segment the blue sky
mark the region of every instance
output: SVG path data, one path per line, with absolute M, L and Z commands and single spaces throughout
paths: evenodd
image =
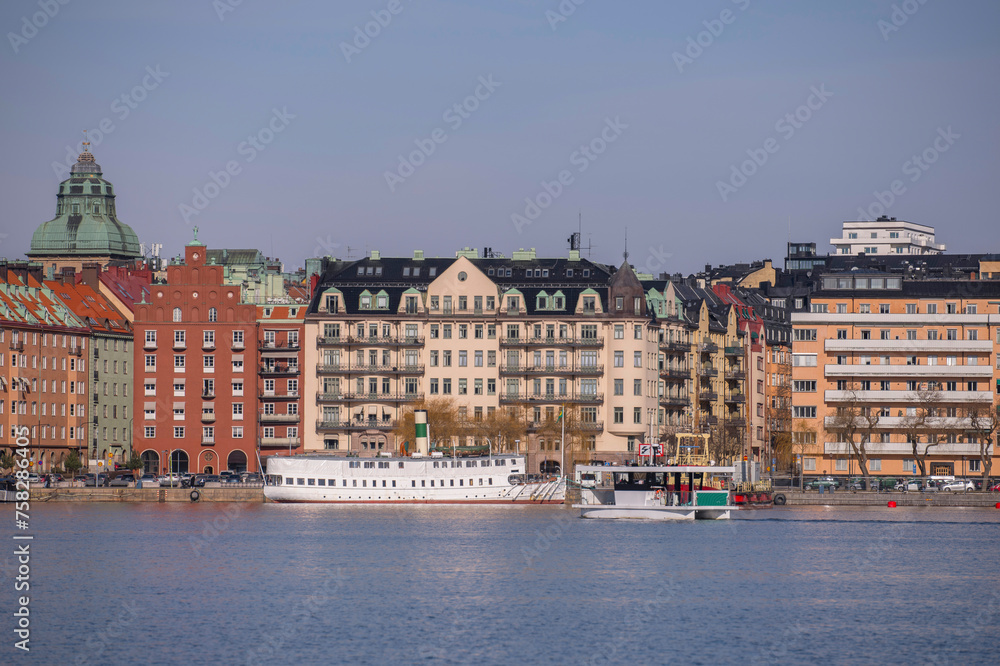
M 1000 167 L 1000 132 L 996 120 L 1000 83 L 1000 4 L 986 1 L 849 0 L 833 3 L 751 0 L 690 2 L 579 0 L 344 0 L 337 3 L 191 0 L 165 3 L 50 1 L 52 18 L 35 16 L 47 2 L 11 0 L 0 5 L 3 142 L 0 256 L 23 257 L 35 227 L 54 216 L 58 165 L 80 144 L 83 129 L 112 128 L 93 137 L 92 151 L 116 189 L 119 216 L 147 243 L 163 243 L 165 255 L 177 254 L 198 224 L 201 240 L 214 247 L 257 247 L 294 268 L 316 253 L 357 259 L 369 250 L 449 256 L 465 245 L 505 252 L 534 246 L 542 255 L 562 255 L 582 213 L 583 238 L 597 261 L 619 263 L 627 227 L 630 261 L 640 268 L 688 273 L 712 264 L 783 257 L 786 239 L 816 242 L 824 253 L 843 222 L 880 210 L 895 180 L 901 181 L 886 214 L 937 227 L 938 238 L 956 252 L 1000 251 L 993 189 Z M 915 167 L 914 155 L 934 160 Z

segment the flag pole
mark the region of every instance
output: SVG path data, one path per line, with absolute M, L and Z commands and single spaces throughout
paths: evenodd
M 561 404 L 562 435 L 560 451 L 561 455 L 561 461 L 560 474 L 565 481 L 565 450 L 566 446 L 565 433 L 565 404 Z

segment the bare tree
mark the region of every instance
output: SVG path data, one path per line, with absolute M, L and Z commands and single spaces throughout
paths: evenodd
M 941 409 L 941 392 L 929 387 L 920 389 L 914 393 L 911 400 L 914 404 L 912 411 L 901 419 L 901 428 L 911 446 L 912 454 L 922 476 L 926 476 L 926 458 L 930 448 L 939 444 L 941 439 L 938 416 Z M 921 437 L 926 438 L 926 445 L 921 449 Z
M 858 463 L 863 475 L 867 481 L 868 474 L 868 458 L 867 445 L 873 431 L 877 425 L 879 417 L 878 413 L 873 411 L 868 404 L 861 401 L 856 390 L 853 385 L 845 391 L 845 400 L 838 405 L 829 425 L 825 429 L 829 432 L 834 433 L 847 445 L 852 456 Z
M 970 406 L 965 410 L 969 421 L 969 435 L 974 437 L 978 440 L 983 482 L 982 491 L 988 491 L 988 482 L 990 477 L 992 464 L 991 446 L 994 436 L 1000 428 L 1000 405 L 996 406 L 981 403 Z
M 452 439 L 466 434 L 466 427 L 459 415 L 458 409 L 453 399 L 448 398 L 433 398 L 420 401 L 411 406 L 406 407 L 398 419 L 394 431 L 398 442 L 411 441 L 410 451 L 414 450 L 412 444 L 415 440 L 414 411 L 422 409 L 427 410 L 428 429 L 431 440 L 430 445 L 451 445 Z

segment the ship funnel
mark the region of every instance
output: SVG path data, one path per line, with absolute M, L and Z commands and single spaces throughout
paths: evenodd
M 427 418 L 427 410 L 414 410 L 415 434 L 415 453 L 419 455 L 427 455 L 429 452 L 429 444 Z

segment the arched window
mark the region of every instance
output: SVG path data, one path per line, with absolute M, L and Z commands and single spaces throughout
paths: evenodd
M 217 320 L 217 309 L 213 307 L 209 309 L 208 321 L 211 322 L 216 322 Z
M 173 322 L 182 322 L 182 309 L 176 306 L 173 310 Z

